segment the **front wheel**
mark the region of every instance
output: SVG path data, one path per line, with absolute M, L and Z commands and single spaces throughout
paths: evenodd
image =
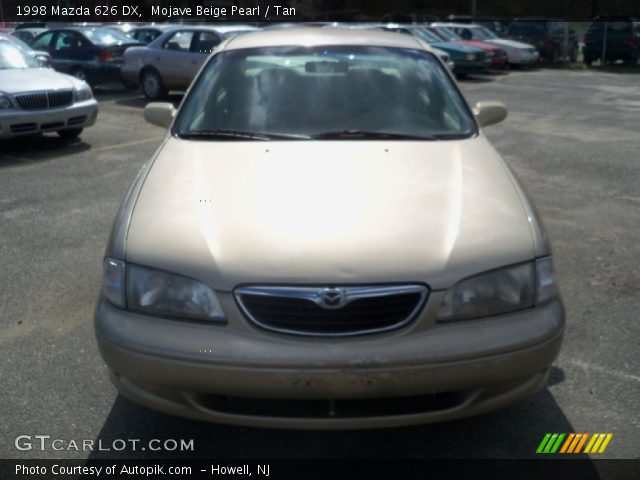
M 145 96 L 150 100 L 158 100 L 166 97 L 167 93 L 159 73 L 155 70 L 150 69 L 143 71 L 141 78 L 142 89 Z
M 57 133 L 61 138 L 66 139 L 74 139 L 78 137 L 79 137 L 83 130 L 83 128 L 76 128 L 72 129 L 58 130 Z

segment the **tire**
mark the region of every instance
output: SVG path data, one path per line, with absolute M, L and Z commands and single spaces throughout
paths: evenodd
M 167 96 L 167 92 L 160 75 L 155 69 L 148 68 L 141 73 L 141 83 L 143 92 L 146 98 L 150 100 L 159 100 L 164 98 Z
M 74 139 L 78 137 L 79 137 L 83 130 L 82 126 L 79 128 L 68 129 L 62 130 L 58 130 L 57 133 L 62 139 Z

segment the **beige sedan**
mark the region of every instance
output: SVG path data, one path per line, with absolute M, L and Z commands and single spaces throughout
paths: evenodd
M 159 27 L 164 32 L 146 46 L 132 47 L 125 51 L 120 74 L 128 85 L 135 86 L 140 85 L 146 97 L 152 100 L 157 100 L 165 97 L 170 90 L 186 90 L 204 62 L 214 49 L 227 37 L 255 30 L 255 27 L 243 26 L 199 26 L 195 27 L 166 25 Z
M 119 392 L 138 403 L 169 413 L 214 422 L 288 428 L 372 428 L 435 422 L 479 414 L 517 402 L 543 388 L 562 341 L 565 315 L 556 287 L 551 252 L 540 221 L 525 191 L 484 135 L 482 128 L 505 119 L 506 109 L 498 102 L 482 102 L 470 109 L 447 68 L 428 46 L 411 36 L 375 31 L 331 29 L 301 29 L 252 33 L 224 42 L 203 67 L 176 113 L 170 104 L 149 104 L 144 113 L 148 121 L 170 129 L 163 143 L 136 179 L 117 216 L 104 258 L 104 283 L 94 318 L 98 344 Z

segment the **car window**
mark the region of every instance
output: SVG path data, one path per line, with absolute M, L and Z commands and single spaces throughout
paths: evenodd
M 608 27 L 609 30 L 614 33 L 631 33 L 631 23 L 629 22 L 623 22 L 619 21 L 617 22 L 609 22 Z
M 164 44 L 163 48 L 168 50 L 183 51 L 188 51 L 190 50 L 194 32 L 190 31 L 181 31 L 173 34 Z
M 146 44 L 150 43 L 157 38 L 160 34 L 160 32 L 156 30 L 147 29 L 139 30 L 132 32 L 128 35 L 135 40 Z
M 131 43 L 131 39 L 121 32 L 117 30 L 109 28 L 88 28 L 83 30 L 84 35 L 94 44 L 102 46 L 119 45 Z
M 434 43 L 441 43 L 443 40 L 434 33 L 430 31 L 423 28 L 414 28 L 409 31 L 414 35 L 429 44 Z
M 82 48 L 86 43 L 82 37 L 78 34 L 74 32 L 59 32 L 56 38 L 54 45 L 54 51 L 58 52 L 67 50 L 74 49 Z
M 53 36 L 53 32 L 48 32 L 43 34 L 33 42 L 31 46 L 35 50 L 47 50 L 49 47 Z
M 317 136 L 326 132 L 345 131 L 364 131 L 423 137 L 436 136 L 456 138 L 471 136 L 475 131 L 474 123 L 467 107 L 447 73 L 433 54 L 417 50 L 376 47 L 274 47 L 267 48 L 226 51 L 218 54 L 206 66 L 187 98 L 176 123 L 176 133 L 184 135 L 194 132 L 228 130 Z
M 206 54 L 210 54 L 220 42 L 220 37 L 214 32 L 200 31 L 197 35 L 197 39 L 194 45 L 193 51 L 200 53 Z

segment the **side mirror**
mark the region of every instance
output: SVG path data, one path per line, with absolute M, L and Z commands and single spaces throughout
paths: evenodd
M 507 115 L 507 110 L 505 106 L 502 102 L 492 101 L 483 101 L 476 104 L 473 110 L 477 120 L 481 127 L 484 127 L 499 123 L 505 119 Z
M 146 121 L 154 125 L 165 128 L 168 128 L 171 124 L 176 112 L 175 108 L 172 103 L 158 102 L 157 102 L 147 104 L 144 110 L 144 117 Z

